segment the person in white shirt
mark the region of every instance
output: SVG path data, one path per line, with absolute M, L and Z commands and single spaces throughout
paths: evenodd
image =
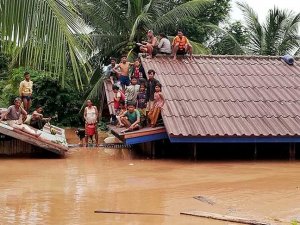
M 165 34 L 161 33 L 159 34 L 160 40 L 158 45 L 159 53 L 164 54 L 171 54 L 171 44 L 169 40 Z
M 85 126 L 86 134 L 85 138 L 86 144 L 86 148 L 88 145 L 88 139 L 89 135 L 91 138 L 94 134 L 95 135 L 96 145 L 97 148 L 98 146 L 98 137 L 97 126 L 99 114 L 96 106 L 93 106 L 93 104 L 91 100 L 87 100 L 86 103 L 87 107 L 86 105 L 84 112 Z

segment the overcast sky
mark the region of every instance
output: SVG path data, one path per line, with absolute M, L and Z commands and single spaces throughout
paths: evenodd
M 232 0 L 232 7 L 231 18 L 234 20 L 242 20 L 243 17 L 241 12 L 237 7 L 236 2 L 246 2 L 250 7 L 254 9 L 254 10 L 258 15 L 260 22 L 265 21 L 266 13 L 267 15 L 268 10 L 274 7 L 274 5 L 278 7 L 280 9 L 287 9 L 292 10 L 296 13 L 300 13 L 300 0 Z

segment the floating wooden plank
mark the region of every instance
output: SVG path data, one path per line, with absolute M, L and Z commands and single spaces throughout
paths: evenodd
M 209 203 L 207 204 L 214 205 L 215 203 L 215 202 L 206 197 L 202 196 L 194 196 L 193 198 L 198 200 L 202 202 Z
M 146 215 L 161 216 L 169 216 L 168 214 L 154 213 L 139 212 L 135 212 L 121 211 L 116 211 L 100 210 L 95 210 L 94 213 L 112 214 L 127 214 L 131 215 L 129 214 L 138 215 Z
M 270 223 L 258 221 L 256 220 L 243 218 L 239 217 L 224 215 L 213 213 L 198 211 L 190 211 L 188 212 L 181 212 L 180 214 L 206 218 L 211 219 L 226 221 L 238 223 L 256 225 L 271 225 Z

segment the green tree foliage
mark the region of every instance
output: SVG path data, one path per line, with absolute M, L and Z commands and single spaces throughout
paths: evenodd
M 211 27 L 206 24 L 212 24 L 216 26 L 223 22 L 228 17 L 230 10 L 231 5 L 230 4 L 230 0 L 212 0 L 208 5 L 205 10 L 200 12 L 197 16 L 193 16 L 185 18 L 179 22 L 173 30 L 168 29 L 168 33 L 175 34 L 178 28 L 182 29 L 184 31 L 185 35 L 189 37 L 190 39 L 195 41 L 199 43 L 204 43 L 208 41 L 214 34 L 215 30 Z M 185 0 L 179 2 L 189 2 Z
M 245 27 L 239 21 L 231 24 L 226 25 L 223 29 L 219 28 L 219 27 L 215 29 L 215 35 L 212 39 L 212 40 L 208 45 L 212 52 L 212 54 L 219 55 L 241 55 L 245 54 L 245 46 L 247 46 L 248 42 L 248 33 Z
M 1 80 L 6 78 L 8 74 L 9 66 L 11 59 L 11 57 L 7 54 L 0 52 L 0 78 Z
M 146 35 L 146 31 L 150 29 L 154 30 L 156 32 L 164 31 L 169 27 L 179 23 L 182 20 L 190 16 L 196 16 L 205 9 L 208 2 L 208 0 L 194 0 L 179 4 L 174 7 L 174 1 L 158 0 L 128 0 L 124 1 L 116 0 L 89 0 L 87 1 L 78 1 L 78 6 L 83 14 L 87 24 L 94 28 L 92 35 L 98 49 L 98 55 L 103 59 L 113 55 L 119 54 L 124 52 L 128 52 L 134 47 L 133 43 L 136 41 L 140 41 Z
M 90 69 L 85 59 L 92 46 L 86 30 L 84 29 L 86 26 L 73 5 L 70 0 L 0 0 L 0 51 L 11 54 L 13 58 L 12 65 L 20 65 L 29 66 L 37 70 L 49 71 L 60 75 L 59 79 L 61 84 L 64 85 L 68 68 L 72 70 L 75 77 L 76 86 L 81 88 L 83 84 L 82 80 L 83 74 L 87 80 Z
M 292 54 L 299 49 L 300 45 L 299 27 L 300 21 L 300 13 L 295 14 L 291 11 L 281 10 L 275 7 L 269 10 L 268 14 L 264 23 L 259 22 L 257 14 L 248 4 L 244 3 L 238 3 L 239 6 L 243 13 L 246 22 L 245 26 L 249 33 L 249 43 L 247 47 L 247 54 L 266 55 L 277 55 Z
M 18 94 L 19 83 L 24 79 L 23 75 L 25 71 L 28 71 L 34 84 L 33 91 L 33 102 L 31 110 L 32 112 L 34 110 L 35 106 L 40 105 L 44 108 L 44 114 L 47 116 L 51 116 L 58 115 L 58 119 L 56 121 L 58 124 L 66 126 L 78 126 L 81 122 L 81 117 L 82 117 L 79 113 L 82 103 L 83 96 L 74 85 L 74 79 L 67 79 L 64 87 L 61 86 L 59 81 L 58 76 L 53 76 L 53 74 L 48 72 L 38 71 L 22 67 L 15 69 L 13 69 L 5 86 L 1 97 L 4 101 L 2 103 L 1 107 L 6 107 L 12 103 L 15 97 L 18 97 L 19 93 Z

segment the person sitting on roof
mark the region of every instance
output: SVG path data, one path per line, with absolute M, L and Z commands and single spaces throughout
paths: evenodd
M 172 59 L 176 59 L 176 57 L 179 53 L 180 55 L 189 54 L 190 56 L 191 59 L 192 57 L 192 47 L 187 38 L 184 36 L 182 31 L 180 30 L 179 30 L 177 35 L 173 40 L 172 44 L 173 50 L 173 54 L 174 58 Z
M 120 115 L 122 115 L 127 110 L 125 104 L 125 102 L 124 101 L 120 101 L 119 104 L 120 111 L 119 112 L 117 116 L 116 114 L 116 118 L 118 122 L 117 127 L 124 127 L 124 125 L 121 120 Z
M 141 43 L 144 45 L 140 46 L 140 51 L 148 54 L 148 58 L 151 58 L 157 54 L 157 49 L 158 41 L 154 34 L 152 30 L 150 30 L 147 32 L 147 36 L 148 40 Z
M 14 105 L 9 106 L 7 110 L 3 115 L 0 120 L 1 122 L 5 117 L 7 120 L 7 124 L 15 129 L 21 130 L 25 132 L 35 136 L 36 137 L 38 137 L 42 134 L 36 132 L 28 126 L 25 124 L 23 124 L 23 119 L 27 117 L 27 113 L 21 106 L 22 101 L 21 98 L 16 98 L 14 101 Z
M 127 105 L 127 109 L 121 116 L 120 114 L 120 119 L 122 123 L 126 128 L 127 129 L 120 131 L 122 132 L 126 132 L 140 129 L 141 128 L 140 121 L 140 114 L 138 110 L 136 108 L 135 110 L 135 105 L 133 103 L 129 102 Z
M 167 55 L 171 54 L 172 50 L 171 52 L 171 45 L 170 41 L 164 33 L 160 33 L 159 35 L 160 39 L 158 46 L 158 52 L 162 54 L 167 54 Z
M 154 104 L 152 108 L 148 114 L 148 117 L 150 121 L 150 125 L 153 129 L 156 126 L 159 115 L 160 116 L 162 108 L 165 102 L 164 97 L 161 91 L 161 87 L 162 87 L 160 83 L 157 83 L 155 87 L 154 100 Z
M 41 130 L 44 126 L 45 124 L 51 120 L 51 118 L 44 118 L 42 113 L 43 109 L 40 105 L 38 105 L 33 113 L 32 113 L 30 121 L 30 126 L 31 126 L 37 129 Z

